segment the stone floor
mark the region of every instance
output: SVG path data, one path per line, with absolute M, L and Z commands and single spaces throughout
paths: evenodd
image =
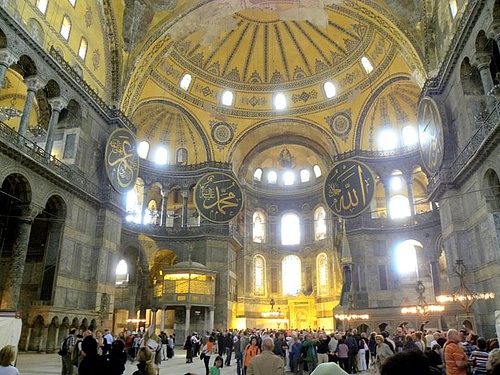
M 61 358 L 56 354 L 25 353 L 21 352 L 18 357 L 17 366 L 21 375 L 46 375 L 50 374 L 57 375 L 61 374 Z M 167 361 L 162 362 L 160 371 L 160 375 L 164 374 L 175 375 L 183 375 L 189 372 L 200 375 L 205 375 L 204 362 L 195 357 L 192 364 L 185 364 L 185 351 L 178 350 L 174 358 Z M 221 375 L 236 374 L 236 364 L 234 361 L 230 367 L 224 366 L 221 370 Z M 136 369 L 136 363 L 127 362 L 126 369 L 123 375 L 131 375 Z M 368 371 L 362 374 L 369 374 Z M 210 363 L 212 364 L 213 358 Z

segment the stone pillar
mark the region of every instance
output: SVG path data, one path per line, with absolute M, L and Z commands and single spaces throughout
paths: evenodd
M 45 325 L 44 324 L 40 338 L 40 342 L 38 350 L 38 352 L 48 352 L 47 344 L 49 327 Z
M 437 261 L 435 260 L 431 260 L 430 263 L 430 268 L 431 276 L 433 287 L 434 295 L 437 296 L 441 294 L 440 278 L 439 271 L 439 266 Z
M 479 70 L 484 91 L 487 94 L 492 90 L 494 85 L 490 70 L 491 54 L 487 52 L 480 52 L 475 54 L 474 60 L 474 64 Z M 496 99 L 492 96 L 487 95 L 487 105 L 489 112 L 493 109 L 496 103 Z
M 160 224 L 161 227 L 165 227 L 166 226 L 167 212 L 168 192 L 163 190 L 162 193 L 161 209 Z
M 212 332 L 214 328 L 214 315 L 215 307 L 210 307 L 209 310 L 209 316 L 208 329 L 206 329 L 210 332 Z
M 183 228 L 187 228 L 188 218 L 188 205 L 189 191 L 183 190 L 185 191 L 182 191 L 183 204 L 182 207 L 182 222 L 181 227 Z
M 157 310 L 156 308 L 152 308 L 151 311 L 151 325 L 153 329 L 152 332 L 155 333 L 156 331 L 156 318 Z
M 382 182 L 384 186 L 385 196 L 386 207 L 387 217 L 389 218 L 391 217 L 390 206 L 390 200 L 391 196 L 390 185 L 391 177 L 382 178 L 381 176 L 381 182 Z
M 5 79 L 6 73 L 9 67 L 19 59 L 11 53 L 7 48 L 3 48 L 1 49 L 0 50 L 0 90 L 3 88 Z
M 160 320 L 161 318 L 160 325 L 160 331 L 163 332 L 164 332 L 165 328 L 165 308 L 163 307 L 162 306 L 161 313 Z
M 61 111 L 66 107 L 68 103 L 64 99 L 59 97 L 49 99 L 49 104 L 51 105 L 52 111 L 50 119 L 49 126 L 46 139 L 45 150 L 49 159 L 52 151 L 55 134 L 60 114 Z
M 148 200 L 149 186 L 145 184 L 143 186 L 143 195 L 141 211 L 141 223 L 144 224 L 146 223 L 146 210 L 148 207 Z
M 185 336 L 183 337 L 187 338 L 187 337 L 190 332 L 190 319 L 191 305 L 187 305 L 185 306 L 186 310 L 185 325 Z
M 20 135 L 25 136 L 28 128 L 29 119 L 33 105 L 33 102 L 37 91 L 43 87 L 44 83 L 40 79 L 35 76 L 25 78 L 24 80 L 27 87 L 27 91 L 25 103 L 23 110 L 23 114 L 21 118 L 18 131 Z
M 25 262 L 33 219 L 31 208 L 23 208 L 19 210 L 14 210 L 14 216 L 18 216 L 17 223 L 15 241 L 12 247 L 12 261 L 11 266 L 7 268 L 4 289 L 0 305 L 0 309 L 17 310 L 18 306 Z
M 413 177 L 411 172 L 402 177 L 406 178 L 405 179 L 407 190 L 408 199 L 410 211 L 410 214 L 412 218 L 415 216 L 415 207 L 413 191 Z
M 30 347 L 29 346 L 31 338 L 31 336 L 33 328 L 31 327 L 29 327 L 26 339 L 25 347 L 24 351 L 26 352 L 29 351 Z

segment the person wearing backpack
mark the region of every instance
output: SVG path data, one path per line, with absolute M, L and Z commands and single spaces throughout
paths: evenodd
M 58 353 L 61 357 L 62 363 L 62 375 L 73 375 L 73 360 L 72 356 L 74 348 L 76 341 L 75 334 L 76 336 L 76 330 L 77 329 L 73 328 L 69 330 L 69 335 L 62 341 L 61 348 Z

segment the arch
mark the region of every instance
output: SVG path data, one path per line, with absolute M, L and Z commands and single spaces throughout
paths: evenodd
M 281 245 L 296 245 L 300 243 L 302 235 L 301 234 L 302 231 L 300 217 L 296 213 L 290 212 L 286 212 L 281 218 L 281 225 L 280 229 L 281 233 Z
M 418 253 L 422 254 L 423 246 L 420 242 L 412 239 L 408 239 L 398 244 L 395 250 L 394 257 L 395 255 L 395 264 L 398 272 L 402 275 L 410 278 L 414 275 L 418 281 L 420 280 L 422 275 L 420 269 L 422 265 L 418 261 L 420 257 Z
M 45 327 L 44 319 L 41 315 L 37 315 L 33 320 L 31 333 L 30 338 L 28 345 L 28 350 L 35 351 L 43 351 L 45 348 L 42 346 L 44 345 L 43 340 L 43 335 Z
M 36 76 L 38 72 L 37 66 L 32 58 L 26 55 L 22 55 L 19 59 L 16 64 L 12 65 L 12 68 L 17 72 L 24 78 L 32 76 Z
M 254 212 L 252 221 L 253 225 L 252 230 L 253 242 L 260 243 L 265 243 L 266 241 L 266 217 L 265 213 L 261 210 L 258 210 Z
M 482 189 L 484 197 L 487 203 L 488 209 L 491 212 L 495 212 L 500 211 L 500 179 L 498 175 L 494 169 L 490 168 L 484 173 L 483 182 L 483 189 Z
M 460 71 L 460 79 L 462 86 L 463 93 L 467 96 L 470 95 L 484 95 L 484 90 L 481 79 L 479 71 L 476 67 L 472 66 L 468 57 L 465 57 L 461 64 Z
M 266 263 L 265 258 L 259 254 L 254 256 L 253 261 L 253 294 L 256 295 L 262 296 L 266 295 Z
M 282 283 L 283 289 L 283 295 L 286 296 L 288 295 L 295 296 L 299 294 L 302 288 L 302 280 L 301 261 L 299 257 L 295 255 L 288 255 L 283 258 L 282 263 L 282 271 L 283 279 Z
M 328 258 L 326 253 L 319 253 L 316 259 L 317 286 L 318 295 L 328 295 L 329 289 L 329 271 Z
M 81 126 L 82 118 L 83 118 L 82 111 L 80 104 L 74 99 L 70 99 L 67 106 L 61 110 L 59 118 L 59 128 L 78 128 Z
M 58 328 L 59 326 L 57 317 L 53 317 L 48 327 L 47 340 L 45 347 L 46 348 L 46 352 L 50 353 L 54 353 L 59 346 L 59 339 L 57 336 Z
M 322 206 L 318 206 L 320 207 L 317 207 L 314 213 L 314 235 L 315 241 L 318 241 L 326 238 L 327 234 L 326 216 L 326 212 L 324 208 Z
M 45 37 L 45 32 L 42 26 L 36 19 L 32 18 L 30 18 L 27 23 L 27 28 L 28 32 L 34 41 L 35 41 L 40 45 L 44 45 Z

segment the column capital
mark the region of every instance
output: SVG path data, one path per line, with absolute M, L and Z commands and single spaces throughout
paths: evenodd
M 486 32 L 487 36 L 497 41 L 499 41 L 500 39 L 500 20 L 494 20 L 490 25 L 487 30 Z
M 61 112 L 61 110 L 67 107 L 68 103 L 66 100 L 61 97 L 54 97 L 49 99 L 48 98 L 48 103 L 49 103 L 53 111 Z
M 24 79 L 24 81 L 27 86 L 28 91 L 33 91 L 35 92 L 39 90 L 45 86 L 45 84 L 39 77 L 35 76 L 29 76 Z
M 189 195 L 190 191 L 188 190 L 182 190 L 181 193 L 182 197 L 185 198 L 189 198 Z
M 1 48 L 0 51 L 0 65 L 2 65 L 8 67 L 19 60 L 18 57 L 13 54 L 9 49 L 5 48 Z
M 477 52 L 474 56 L 473 61 L 473 65 L 474 65 L 480 70 L 487 68 L 489 69 L 489 66 L 491 62 L 491 54 L 487 52 Z
M 13 211 L 18 218 L 19 221 L 22 221 L 27 223 L 31 223 L 36 217 L 40 212 L 40 209 L 36 208 L 31 205 L 27 204 L 23 205 L 18 205 L 13 208 Z

